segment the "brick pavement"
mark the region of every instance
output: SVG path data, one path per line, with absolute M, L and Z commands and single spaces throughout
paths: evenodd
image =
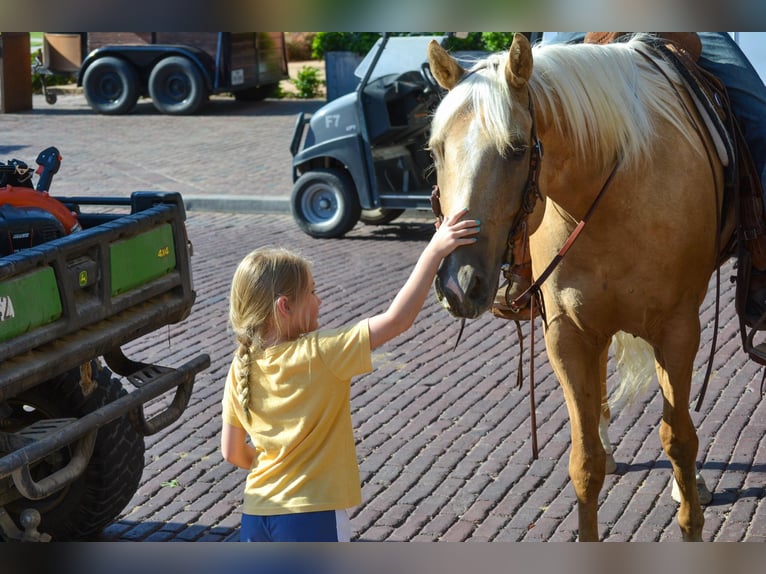
M 215 202 L 230 198 L 247 198 L 249 202 L 236 204 L 236 210 L 260 208 L 259 201 L 288 198 L 292 185 L 289 146 L 297 113 L 314 111 L 325 102 L 318 100 L 268 100 L 258 103 L 238 102 L 231 97 L 217 96 L 212 98 L 202 114 L 190 117 L 176 117 L 159 114 L 148 100 L 141 100 L 133 114 L 121 116 L 104 116 L 92 113 L 83 95 L 59 96 L 57 104 L 47 105 L 42 96 L 33 96 L 33 111 L 0 115 L 3 137 L 0 141 L 0 161 L 18 158 L 33 166 L 38 152 L 52 144 L 58 148 L 63 158 L 59 173 L 54 178 L 51 192 L 55 195 L 111 195 L 129 190 L 147 189 L 165 191 L 180 191 L 199 207 L 216 207 Z M 274 206 L 267 204 L 264 208 L 272 210 Z
M 536 341 L 535 366 L 539 460 L 531 458 L 528 391 L 514 388 L 517 346 L 514 326 L 488 316 L 468 322 L 457 351 L 451 351 L 460 325 L 430 299 L 412 330 L 375 352 L 375 371 L 352 382 L 352 412 L 363 484 L 363 504 L 351 514 L 355 541 L 574 541 L 577 523 L 574 494 L 568 479 L 569 427 L 562 395 L 546 359 L 542 340 Z M 210 353 L 212 366 L 200 376 L 183 420 L 147 441 L 146 466 L 140 488 L 121 517 L 104 531 L 102 541 L 219 541 L 236 539 L 244 473 L 223 462 L 217 449 L 221 391 L 233 346 L 226 325 L 228 284 L 236 264 L 249 250 L 264 244 L 285 244 L 308 255 L 314 262 L 323 326 L 336 326 L 383 309 L 408 274 L 431 231 L 428 221 L 411 215 L 380 229 L 359 225 L 343 239 L 315 240 L 301 233 L 286 213 L 217 212 L 212 202 L 189 208 L 188 231 L 194 246 L 193 268 L 198 301 L 188 320 L 132 343 L 124 350 L 133 358 L 174 365 L 199 352 Z M 181 190 L 185 196 L 270 196 L 284 201 L 290 187 L 289 140 L 296 111 L 318 103 L 268 101 L 256 105 L 214 100 L 205 116 L 169 119 L 146 109 L 132 116 L 109 118 L 93 115 L 80 102 L 61 102 L 53 107 L 0 117 L 6 138 L 0 143 L 0 159 L 14 157 L 31 162 L 39 149 L 57 144 L 65 160 L 54 182 L 54 194 L 120 194 L 137 189 Z M 700 433 L 700 468 L 715 499 L 705 510 L 705 541 L 766 541 L 766 438 L 766 404 L 759 395 L 761 370 L 740 351 L 727 264 L 723 276 L 721 325 L 713 375 L 701 411 L 691 413 Z M 606 541 L 680 541 L 675 505 L 670 496 L 671 470 L 657 438 L 662 399 L 654 386 L 652 392 L 615 416 L 610 429 L 619 471 L 605 479 L 599 514 L 600 535 Z M 712 290 L 702 308 L 703 333 L 691 399 L 696 400 L 712 335 L 713 302 Z M 149 408 L 158 410 L 165 397 Z

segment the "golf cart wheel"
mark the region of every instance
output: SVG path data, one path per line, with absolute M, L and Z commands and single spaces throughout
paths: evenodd
M 131 64 L 121 59 L 114 57 L 103 57 L 92 63 L 85 72 L 82 83 L 84 94 L 91 108 L 102 114 L 114 115 L 127 114 L 133 110 L 138 99 L 137 73 Z
M 95 538 L 103 528 L 116 519 L 137 491 L 143 471 L 145 446 L 143 437 L 136 432 L 125 415 L 100 427 L 91 458 L 84 472 L 76 479 L 62 489 L 43 499 L 31 500 L 20 498 L 6 504 L 5 508 L 18 526 L 21 513 L 28 508 L 36 509 L 42 517 L 38 531 L 51 535 L 54 541 L 82 541 Z M 113 378 L 109 369 L 91 361 L 91 374 L 87 382 L 81 382 L 80 369 L 74 369 L 58 377 L 9 399 L 7 403 L 11 410 L 4 420 L 7 432 L 17 432 L 39 420 L 66 418 L 80 418 L 102 406 L 118 399 L 126 393 L 119 379 Z M 71 456 L 69 447 L 65 447 L 58 452 L 47 457 L 31 469 L 33 477 L 38 480 L 65 465 Z
M 294 219 L 300 228 L 309 235 L 319 238 L 333 238 L 342 236 L 353 228 L 359 220 L 361 212 L 360 204 L 352 181 L 344 172 L 332 169 L 319 169 L 304 174 L 295 182 L 291 197 L 291 207 Z
M 399 217 L 404 213 L 405 209 L 395 209 L 377 208 L 379 209 L 362 210 L 360 217 L 360 220 L 367 225 L 384 225 L 390 223 Z
M 171 56 L 161 60 L 154 66 L 149 77 L 148 86 L 150 96 L 155 107 L 162 113 L 176 115 L 189 115 L 197 112 L 207 99 L 207 91 L 203 77 L 199 69 L 187 58 L 176 56 Z

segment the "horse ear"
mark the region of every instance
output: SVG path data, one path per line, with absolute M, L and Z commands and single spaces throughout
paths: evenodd
M 435 40 L 430 41 L 427 51 L 430 68 L 434 77 L 443 88 L 450 90 L 457 84 L 467 71 Z
M 531 47 L 529 41 L 525 35 L 520 33 L 515 33 L 513 39 L 510 49 L 505 72 L 507 81 L 512 88 L 522 88 L 528 81 L 531 76 L 533 67 L 533 61 Z

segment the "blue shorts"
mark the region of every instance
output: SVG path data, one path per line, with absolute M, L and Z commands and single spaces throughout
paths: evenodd
M 315 512 L 296 513 L 266 516 L 261 516 L 242 514 L 240 539 L 243 542 L 350 542 L 350 523 L 346 509 Z

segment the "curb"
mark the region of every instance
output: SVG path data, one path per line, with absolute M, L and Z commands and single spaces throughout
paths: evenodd
M 190 211 L 203 211 L 245 213 L 290 213 L 290 203 L 289 198 L 261 196 L 248 196 L 244 197 L 236 196 L 204 195 L 184 195 L 183 198 L 186 209 Z
M 282 197 L 256 196 L 200 195 L 182 195 L 186 211 L 203 211 L 229 213 L 258 213 L 291 214 L 290 199 Z M 406 210 L 409 218 L 427 221 L 433 220 L 433 214 L 427 209 L 413 209 Z

